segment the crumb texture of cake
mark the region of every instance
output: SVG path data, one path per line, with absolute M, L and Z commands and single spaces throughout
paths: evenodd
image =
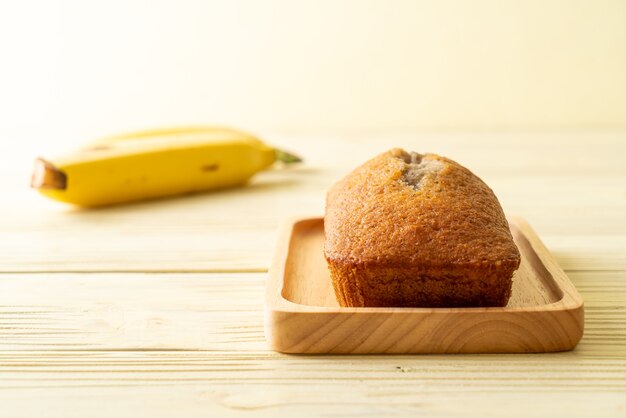
M 511 292 L 513 273 L 520 265 L 520 255 L 511 235 L 504 213 L 493 191 L 479 178 L 467 169 L 452 160 L 433 154 L 410 153 L 400 149 L 392 149 L 363 164 L 331 188 L 327 195 L 324 227 L 326 236 L 324 252 L 339 305 L 349 307 L 473 307 L 506 306 Z

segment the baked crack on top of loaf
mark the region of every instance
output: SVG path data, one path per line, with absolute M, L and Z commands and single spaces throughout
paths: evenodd
M 435 159 L 424 159 L 424 156 L 415 152 L 406 153 L 406 152 L 398 157 L 402 158 L 407 164 L 407 166 L 403 174 L 403 180 L 415 189 L 419 189 L 422 180 L 428 175 L 433 175 L 440 171 L 444 166 L 441 162 Z
M 433 154 L 410 153 L 400 149 L 392 149 L 363 164 L 331 188 L 328 193 L 324 226 L 326 238 L 324 250 L 338 302 L 342 306 L 363 307 L 455 307 L 506 306 L 510 296 L 513 273 L 520 265 L 520 255 L 499 202 L 491 189 L 468 169 L 449 159 Z

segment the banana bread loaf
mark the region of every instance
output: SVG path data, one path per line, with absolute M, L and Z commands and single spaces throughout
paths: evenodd
M 410 153 L 400 149 L 392 149 L 364 163 L 328 191 L 324 226 L 326 238 L 324 250 L 337 299 L 341 306 L 358 307 L 471 307 L 506 306 L 511 292 L 512 276 L 520 263 L 520 255 L 499 202 L 490 188 L 466 168 L 449 159 L 433 154 Z

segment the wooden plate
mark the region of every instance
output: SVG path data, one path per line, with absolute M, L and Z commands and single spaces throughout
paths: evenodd
M 266 297 L 265 333 L 272 350 L 288 353 L 521 353 L 562 351 L 573 349 L 582 337 L 584 325 L 583 301 L 572 283 L 527 223 L 520 218 L 510 217 L 509 222 L 513 236 L 522 256 L 521 266 L 514 276 L 512 295 L 508 306 L 498 308 L 340 308 L 336 301 L 323 251 L 324 234 L 322 218 L 297 219 L 287 223 L 280 234 L 276 253 L 269 272 Z

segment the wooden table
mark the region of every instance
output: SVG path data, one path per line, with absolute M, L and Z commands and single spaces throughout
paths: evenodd
M 485 133 L 406 133 L 355 135 L 264 135 L 267 141 L 301 153 L 308 162 L 297 169 L 262 173 L 247 188 L 91 211 L 76 210 L 45 200 L 26 188 L 29 167 L 19 162 L 3 164 L 0 227 L 0 417 L 272 416 L 381 416 L 387 414 L 437 416 L 626 416 L 626 131 L 599 132 Z M 455 159 L 470 167 L 494 189 L 506 211 L 526 218 L 553 252 L 582 295 L 586 305 L 585 334 L 576 351 L 552 354 L 518 355 L 306 356 L 278 354 L 267 349 L 263 332 L 264 277 L 274 248 L 278 225 L 288 216 L 322 214 L 326 188 L 356 165 L 392 146 L 437 152 Z

